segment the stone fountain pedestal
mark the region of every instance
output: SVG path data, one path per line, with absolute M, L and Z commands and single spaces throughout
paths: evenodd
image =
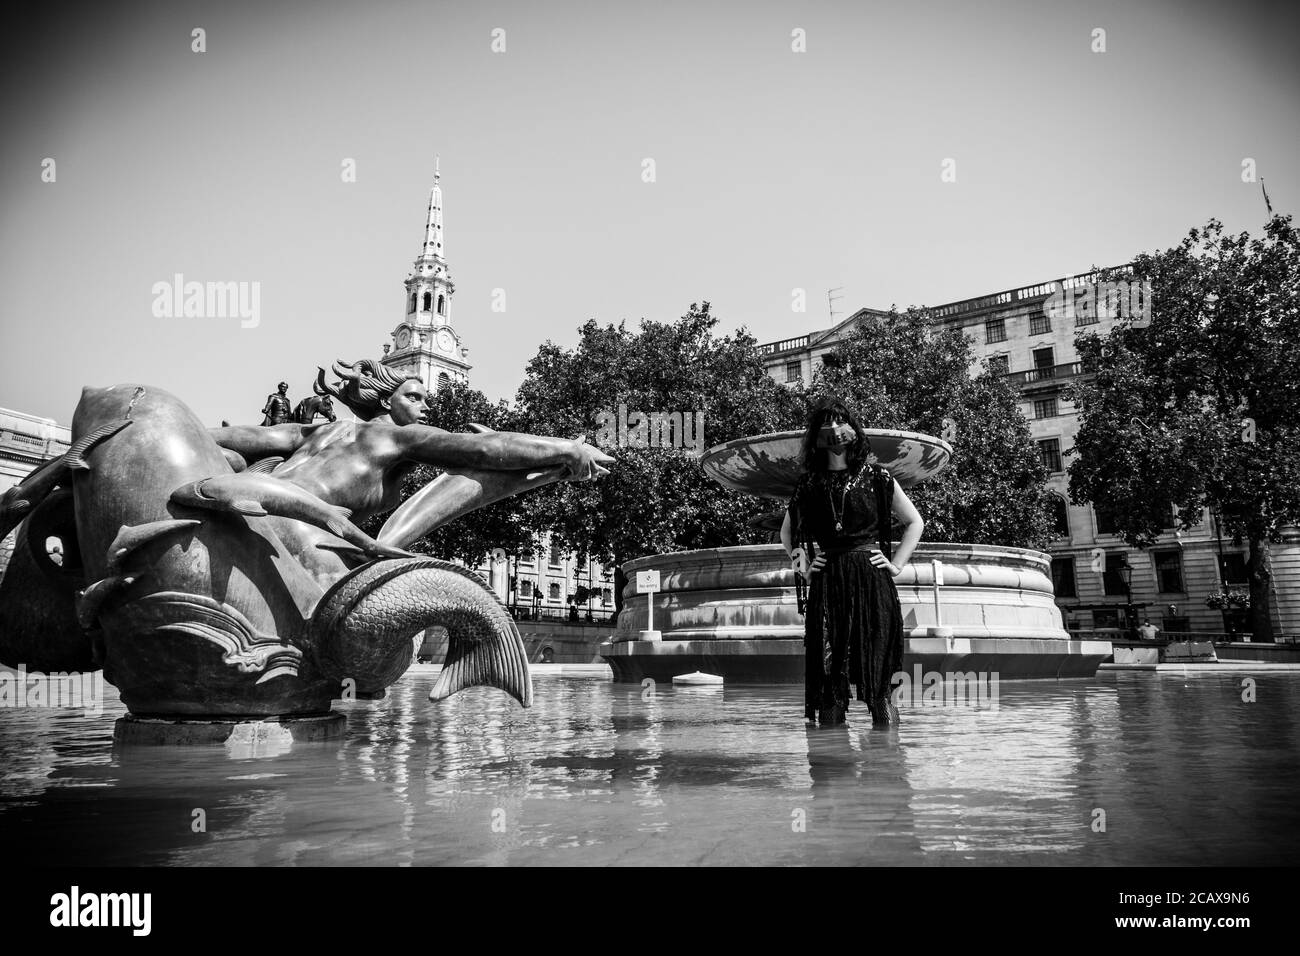
M 802 682 L 804 677 L 804 618 L 798 613 L 794 578 L 780 544 L 765 544 L 682 552 L 639 558 L 623 566 L 631 582 L 639 570 L 660 570 L 662 591 L 655 595 L 654 619 L 662 641 L 637 641 L 638 632 L 646 627 L 646 601 L 630 583 L 612 642 L 600 649 L 618 681 L 671 680 L 672 676 L 698 670 L 742 682 Z M 905 628 L 905 670 L 920 664 L 924 671 L 997 671 L 1001 679 L 1091 677 L 1111 651 L 1110 642 L 1072 640 L 1053 599 L 1049 556 L 1036 550 L 994 546 L 922 542 L 897 581 Z M 939 586 L 940 621 L 936 621 L 932 559 L 941 560 L 943 584 Z

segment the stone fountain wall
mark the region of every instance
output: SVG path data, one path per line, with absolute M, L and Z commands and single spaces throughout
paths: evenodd
M 798 613 L 794 577 L 781 545 L 767 544 L 689 551 L 639 558 L 623 566 L 629 580 L 613 641 L 601 649 L 619 681 L 664 680 L 695 670 L 723 674 L 735 681 L 803 681 L 803 617 Z M 1110 653 L 1109 643 L 1072 640 L 1054 603 L 1048 555 L 1034 550 L 996 546 L 921 543 L 897 580 L 906 631 L 905 668 L 919 663 L 927 670 L 997 671 L 1002 678 L 1091 676 Z M 639 632 L 647 628 L 647 596 L 634 593 L 637 570 L 660 570 L 662 591 L 655 595 L 654 627 L 664 635 L 660 642 L 638 641 Z M 939 588 L 942 621 L 936 619 L 932 559 L 941 560 L 943 584 Z

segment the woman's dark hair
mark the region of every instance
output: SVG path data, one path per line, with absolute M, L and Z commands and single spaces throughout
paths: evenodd
M 838 396 L 828 395 L 814 402 L 809 410 L 802 446 L 801 458 L 805 472 L 826 471 L 828 464 L 827 449 L 817 447 L 817 433 L 833 413 L 841 413 L 858 437 L 846 449 L 848 469 L 851 474 L 856 474 L 862 468 L 871 452 L 870 442 L 864 427 L 848 404 Z

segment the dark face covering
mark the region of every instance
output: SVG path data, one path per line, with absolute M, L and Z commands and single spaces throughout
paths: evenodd
M 841 410 L 828 410 L 822 414 L 822 423 L 816 435 L 816 448 L 821 449 L 842 449 L 852 443 L 856 437 L 854 430 L 847 420 L 847 416 Z
M 833 449 L 847 447 L 855 439 L 855 432 L 851 426 L 843 422 L 823 424 L 817 434 L 816 447 L 820 449 Z

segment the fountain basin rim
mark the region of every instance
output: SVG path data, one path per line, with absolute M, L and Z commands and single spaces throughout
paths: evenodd
M 730 440 L 708 448 L 701 456 L 701 460 L 726 449 L 749 446 L 764 441 L 800 438 L 804 435 L 804 429 L 795 429 L 743 437 Z M 897 429 L 865 428 L 869 437 L 894 437 L 931 442 L 944 449 L 951 458 L 953 451 L 951 444 L 941 438 L 924 433 Z
M 1024 556 L 1050 564 L 1051 556 L 1046 552 L 1036 549 L 1011 546 L 976 544 L 961 542 L 922 542 L 917 545 L 914 556 L 922 553 L 965 549 L 960 553 L 974 555 L 978 554 Z M 645 569 L 650 567 L 649 563 L 657 560 L 716 554 L 720 557 L 758 549 L 778 549 L 783 546 L 778 543 L 753 543 L 712 548 L 682 550 L 642 556 L 624 561 L 621 566 L 625 569 L 635 567 Z M 892 543 L 895 548 L 900 544 L 896 541 Z

